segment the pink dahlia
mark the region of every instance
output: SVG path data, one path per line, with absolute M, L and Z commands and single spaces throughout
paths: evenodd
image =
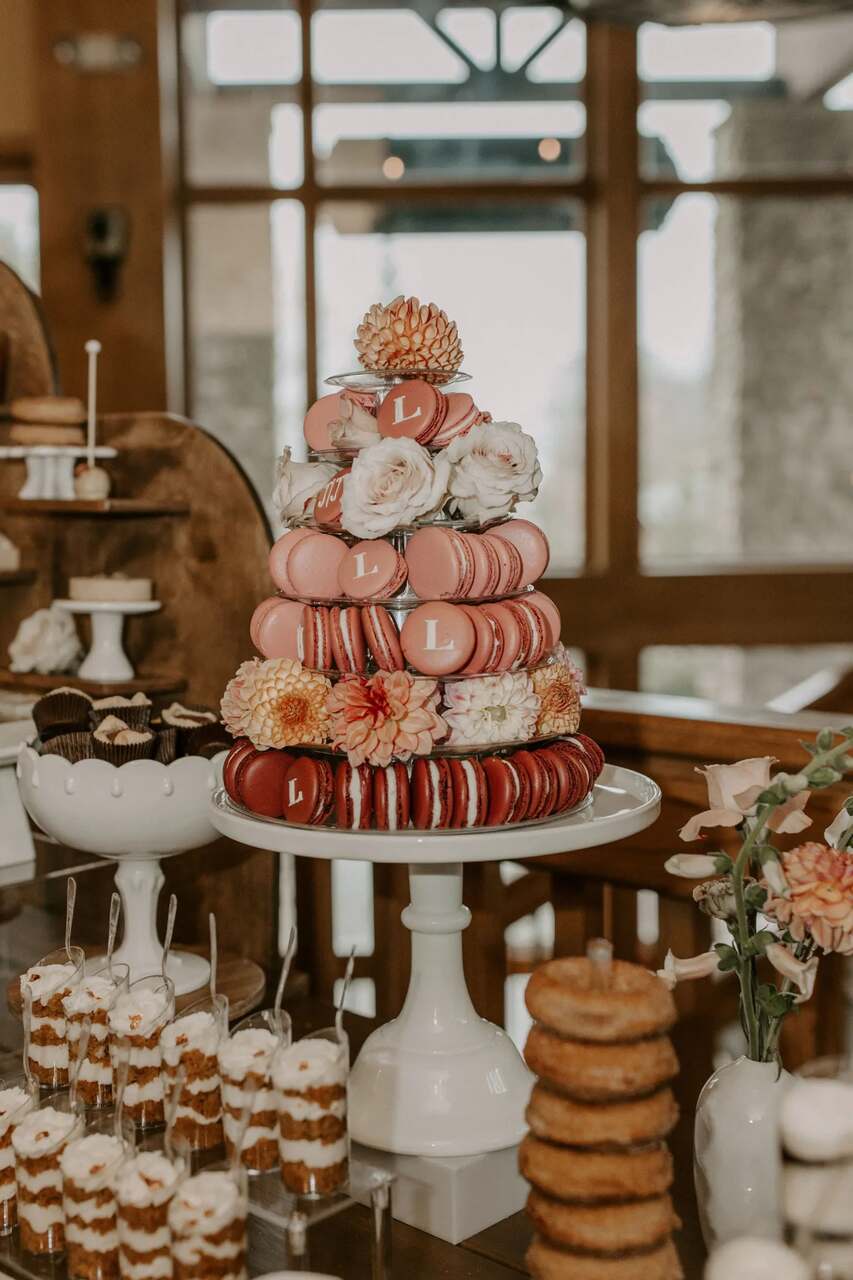
M 782 863 L 788 890 L 786 895 L 774 895 L 772 889 L 763 910 L 788 930 L 795 940 L 802 941 L 810 937 L 825 952 L 853 955 L 853 852 L 836 850 L 815 842 L 809 842 L 782 854 Z
M 436 680 L 414 678 L 406 672 L 379 672 L 368 678 L 360 675 L 348 675 L 334 685 L 326 701 L 333 746 L 345 749 L 352 766 L 364 763 L 385 766 L 395 759 L 406 761 L 412 756 L 428 754 L 436 741 L 447 735 L 447 726 L 436 710 L 439 698 Z

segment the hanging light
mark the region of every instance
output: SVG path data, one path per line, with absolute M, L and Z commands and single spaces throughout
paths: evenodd
M 814 18 L 835 13 L 853 12 L 853 0 L 569 0 L 570 6 L 578 15 L 585 18 L 637 24 L 651 22 L 674 25 L 739 22 L 777 22 L 792 19 Z

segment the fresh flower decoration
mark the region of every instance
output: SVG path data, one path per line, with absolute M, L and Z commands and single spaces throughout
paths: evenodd
M 328 715 L 326 701 L 331 685 L 327 678 L 303 667 L 300 662 L 290 659 L 255 659 L 244 662 L 227 686 L 221 701 L 221 720 L 234 736 L 247 737 L 257 749 L 324 744 L 328 738 Z
M 374 304 L 364 316 L 357 329 L 355 345 L 361 364 L 372 371 L 390 370 L 447 373 L 455 373 L 461 367 L 463 353 L 456 324 L 434 303 L 422 304 L 417 297 L 407 298 L 401 295 L 387 304 Z
M 276 464 L 276 477 L 273 495 L 273 504 L 282 523 L 303 516 L 317 494 L 338 471 L 336 464 L 321 462 L 302 463 L 293 461 L 290 447 L 285 447 Z
M 444 503 L 449 478 L 449 463 L 442 454 L 433 456 L 413 439 L 389 437 L 362 449 L 355 458 L 343 489 L 341 522 L 344 529 L 357 537 L 369 539 L 380 537 L 397 527 L 413 523 L 418 518 L 437 511 Z
M 741 838 L 740 850 L 732 857 L 722 852 L 673 855 L 665 865 L 672 874 L 704 881 L 693 890 L 693 897 L 702 912 L 727 923 L 731 938 L 701 956 L 681 961 L 669 953 L 659 976 L 671 987 L 682 980 L 730 972 L 737 974 L 740 990 L 741 1019 L 751 1059 L 761 1062 L 776 1060 L 782 1023 L 795 1006 L 811 998 L 821 954 L 853 955 L 853 795 L 824 834 L 828 843 L 809 842 L 782 853 L 771 842 L 772 833 L 799 832 L 811 823 L 804 811 L 812 791 L 833 785 L 853 770 L 853 726 L 837 732 L 822 730 L 814 744 L 803 744 L 810 758 L 798 774 L 772 773 L 774 758 L 764 757 L 701 769 L 708 788 L 709 808 L 690 820 L 679 833 L 684 841 L 696 839 L 709 827 L 737 827 Z M 763 981 L 758 964 L 767 960 L 775 981 Z
M 13 639 L 8 647 L 11 671 L 21 673 L 55 674 L 75 669 L 83 652 L 73 617 L 65 611 L 52 606 L 37 610 L 21 622 Z
M 450 464 L 450 510 L 468 519 L 479 519 L 481 524 L 510 513 L 518 502 L 531 501 L 537 495 L 542 476 L 535 442 L 517 423 L 491 422 L 473 426 L 468 432 L 452 441 L 444 452 Z
M 585 691 L 582 672 L 571 659 L 564 646 L 558 645 L 555 661 L 532 672 L 532 686 L 541 703 L 536 726 L 536 733 L 541 736 L 556 734 L 575 733 L 579 726 L 581 715 L 581 696 Z
M 380 438 L 378 424 L 376 416 L 344 392 L 339 398 L 340 410 L 340 417 L 329 424 L 329 435 L 334 448 L 362 448 L 378 442 Z
M 526 740 L 534 735 L 540 702 L 530 677 L 526 672 L 508 673 L 479 677 L 446 683 L 444 693 L 446 708 L 443 714 L 450 731 L 447 743 L 457 745 Z
M 434 679 L 415 678 L 405 671 L 393 672 L 378 672 L 370 677 L 354 674 L 343 677 L 331 688 L 326 701 L 333 747 L 345 750 L 351 765 L 367 764 L 385 766 L 393 760 L 407 761 L 411 756 L 428 754 L 436 742 L 447 735 L 447 724 L 437 712 L 439 697 L 437 683 Z

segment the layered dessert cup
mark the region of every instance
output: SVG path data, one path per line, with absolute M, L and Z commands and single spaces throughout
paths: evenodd
M 279 1121 L 279 1152 L 282 1180 L 287 1190 L 299 1195 L 328 1195 L 346 1186 L 349 1174 L 349 1141 L 347 1121 L 347 1091 L 349 1071 L 349 1046 L 346 1034 L 332 1027 L 314 1033 L 279 1051 L 273 1063 L 272 1080 L 278 1095 Z
M 217 1148 L 223 1143 L 222 1102 L 218 1057 L 219 1044 L 227 1036 L 228 1020 L 228 1003 L 224 996 L 216 996 L 197 1003 L 163 1029 L 160 1040 L 163 1063 L 163 1078 L 170 1110 L 174 1107 L 173 1136 L 180 1146 L 192 1151 L 207 1151 Z M 179 1096 L 175 1102 L 173 1094 L 180 1076 L 184 1077 Z
M 126 965 L 113 964 L 110 968 L 105 967 L 82 979 L 77 987 L 63 1001 L 71 1066 L 76 1068 L 76 1097 L 86 1107 L 106 1107 L 114 1101 L 114 1072 L 111 1049 L 112 1035 L 109 1024 L 109 1012 L 120 995 L 127 992 L 129 984 L 129 971 Z M 78 1055 L 83 1045 L 83 1061 L 76 1067 Z
M 68 1280 L 116 1280 L 119 1274 L 117 1219 L 115 1186 L 120 1167 L 128 1152 L 127 1146 L 121 1138 L 105 1133 L 92 1133 L 68 1143 L 59 1159 L 63 1181 L 63 1202 Z
M 223 1119 L 226 1148 L 229 1159 L 234 1157 L 238 1144 L 241 1163 L 251 1172 L 265 1172 L 279 1165 L 279 1125 L 277 1095 L 272 1083 L 272 1061 L 278 1050 L 289 1045 L 291 1040 L 290 1017 L 283 1011 L 264 1010 L 243 1020 L 229 1037 L 220 1044 L 218 1057 L 222 1088 Z
M 195 1175 L 181 1184 L 170 1204 L 168 1217 L 171 1232 L 174 1280 L 244 1280 L 246 1273 L 246 1236 L 248 1201 L 245 1170 L 238 1168 L 235 1172 L 207 1171 Z
M 15 1154 L 12 1141 L 14 1131 L 21 1122 L 36 1106 L 35 1091 L 16 1086 L 0 1089 L 0 1235 L 9 1235 L 17 1223 L 17 1186 L 15 1168 Z
M 85 955 L 80 947 L 70 947 L 67 951 L 63 948 L 50 953 L 23 974 L 20 981 L 25 1023 L 26 1054 L 28 1074 L 42 1086 L 51 1090 L 65 1088 L 69 1083 L 70 1058 L 64 1002 L 76 989 L 84 975 Z
M 122 1166 L 116 1183 L 117 1223 L 120 1274 L 123 1280 L 172 1280 L 172 1244 L 168 1218 L 170 1203 L 184 1175 L 183 1161 L 173 1162 L 163 1153 L 152 1151 L 138 1154 Z
M 82 1133 L 83 1120 L 72 1111 L 49 1105 L 29 1113 L 13 1131 L 12 1143 L 15 1154 L 18 1195 L 18 1213 L 21 1250 L 35 1254 L 60 1254 L 65 1248 L 63 1197 L 63 1178 L 60 1161 L 66 1146 Z
M 162 1074 L 161 1032 L 174 1015 L 175 998 L 174 987 L 170 979 L 159 976 L 139 979 L 131 984 L 126 993 L 119 995 L 108 1015 L 114 1071 L 118 1074 L 126 1069 L 126 1080 L 123 1097 L 123 1113 L 138 1130 L 159 1127 L 165 1123 L 164 1092 Z

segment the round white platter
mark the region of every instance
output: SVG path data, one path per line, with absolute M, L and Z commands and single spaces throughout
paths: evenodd
M 506 1032 L 476 1015 L 466 986 L 462 958 L 462 932 L 471 919 L 461 899 L 464 862 L 514 860 L 598 847 L 630 836 L 653 824 L 660 811 L 660 790 L 652 780 L 632 770 L 607 764 L 595 787 L 591 805 L 542 825 L 497 828 L 471 832 L 348 832 L 321 827 L 306 828 L 246 815 L 234 807 L 221 787 L 211 799 L 211 822 L 225 836 L 253 847 L 302 856 L 410 864 L 411 901 L 401 917 L 412 933 L 411 983 L 400 1016 L 376 1030 L 364 1044 L 350 1077 L 350 1131 L 357 1142 L 395 1153 L 445 1157 L 474 1155 L 511 1146 L 521 1140 L 532 1076 Z
M 79 676 L 84 679 L 101 683 L 115 683 L 126 682 L 134 678 L 135 672 L 123 649 L 122 637 L 124 618 L 153 613 L 161 608 L 160 601 L 86 601 L 66 599 L 58 599 L 53 602 L 55 606 L 73 614 L 87 614 L 91 616 L 92 637 L 90 650 L 79 669 Z

